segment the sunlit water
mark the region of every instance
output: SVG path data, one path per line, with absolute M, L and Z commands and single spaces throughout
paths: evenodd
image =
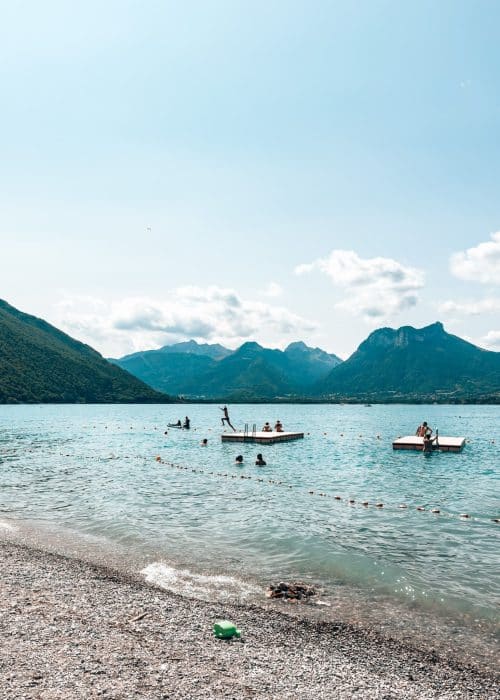
M 500 437 L 500 407 L 487 406 L 433 406 L 243 405 L 230 407 L 232 420 L 239 427 L 281 419 L 286 429 L 306 432 L 305 440 L 270 446 L 220 443 L 221 413 L 217 406 L 37 406 L 0 406 L 0 518 L 5 528 L 19 521 L 58 529 L 129 552 L 131 563 L 139 553 L 147 565 L 143 575 L 159 585 L 197 595 L 235 595 L 248 600 L 264 599 L 264 589 L 271 581 L 304 579 L 323 587 L 321 614 L 373 623 L 406 637 L 432 635 L 438 642 L 463 647 L 471 644 L 486 657 L 494 648 L 500 585 L 499 546 L 500 526 L 491 519 L 499 517 Z M 424 418 L 443 435 L 465 436 L 468 441 L 462 454 L 392 451 L 393 438 L 412 433 Z M 192 430 L 166 429 L 166 424 L 189 413 Z M 256 452 L 262 452 L 268 465 L 261 469 L 254 465 Z M 233 463 L 237 453 L 244 455 L 243 467 Z M 209 446 L 199 444 L 206 436 Z

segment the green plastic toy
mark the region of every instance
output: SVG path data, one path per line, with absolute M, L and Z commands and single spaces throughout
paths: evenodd
M 215 622 L 213 626 L 214 635 L 220 639 L 229 639 L 233 637 L 239 638 L 241 634 L 240 630 L 231 622 L 227 620 L 220 620 Z

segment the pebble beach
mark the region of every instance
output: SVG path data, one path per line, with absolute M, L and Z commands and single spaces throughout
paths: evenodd
M 289 604 L 277 603 L 276 609 L 205 602 L 179 596 L 152 586 L 140 579 L 109 567 L 53 553 L 6 539 L 0 543 L 0 623 L 2 642 L 0 657 L 0 694 L 2 698 L 57 700 L 64 698 L 177 698 L 260 698 L 264 699 L 395 698 L 498 698 L 498 675 L 460 659 L 440 657 L 439 649 L 421 649 L 384 637 L 374 629 L 350 626 L 341 622 L 320 622 L 299 618 Z M 217 619 L 230 619 L 241 629 L 242 639 L 216 640 L 211 628 Z

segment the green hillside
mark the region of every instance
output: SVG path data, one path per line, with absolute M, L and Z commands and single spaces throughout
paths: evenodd
M 207 356 L 189 353 L 167 353 L 157 350 L 153 350 L 133 354 L 117 360 L 109 360 L 158 391 L 163 391 L 173 395 L 180 395 L 184 396 L 200 394 L 200 378 L 215 365 L 216 361 Z
M 18 310 L 0 299 L 0 403 L 161 403 L 170 401 L 169 397 L 153 390 L 127 372 L 111 364 L 92 348 L 74 339 L 42 320 Z
M 247 342 L 233 352 L 216 345 L 199 345 L 192 340 L 152 351 L 137 353 L 112 361 L 133 374 L 156 389 L 190 398 L 220 399 L 235 401 L 256 400 L 271 400 L 277 397 L 305 396 L 315 382 L 325 377 L 333 367 L 340 363 L 340 359 L 317 348 L 309 348 L 303 342 L 292 343 L 285 350 L 267 349 L 254 342 Z
M 338 400 L 417 401 L 487 401 L 500 402 L 500 353 L 487 351 L 446 332 L 439 322 L 421 329 L 416 329 L 408 326 L 397 329 L 384 328 L 374 331 L 345 362 L 333 369 L 326 379 L 315 386 L 316 395 Z

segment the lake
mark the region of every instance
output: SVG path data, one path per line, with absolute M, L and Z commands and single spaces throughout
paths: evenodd
M 230 405 L 231 422 L 238 428 L 282 420 L 285 430 L 306 432 L 304 440 L 270 445 L 221 443 L 221 412 L 216 405 L 66 405 L 0 406 L 0 519 L 4 524 L 69 537 L 73 551 L 94 546 L 113 553 L 125 567 L 139 568 L 150 581 L 173 590 L 201 597 L 224 597 L 263 602 L 265 588 L 276 581 L 304 580 L 321 587 L 320 605 L 306 612 L 321 618 L 341 618 L 354 624 L 367 622 L 408 640 L 416 636 L 453 651 L 473 648 L 479 658 L 488 661 L 495 652 L 498 635 L 500 525 L 491 520 L 499 517 L 500 440 L 500 406 L 337 405 Z M 423 453 L 391 450 L 394 437 L 412 434 L 423 419 L 441 434 L 467 437 L 463 453 Z M 188 414 L 192 430 L 167 429 L 166 425 Z M 262 452 L 268 466 L 260 468 L 254 465 L 257 452 Z M 244 455 L 243 466 L 234 464 L 236 454 Z

